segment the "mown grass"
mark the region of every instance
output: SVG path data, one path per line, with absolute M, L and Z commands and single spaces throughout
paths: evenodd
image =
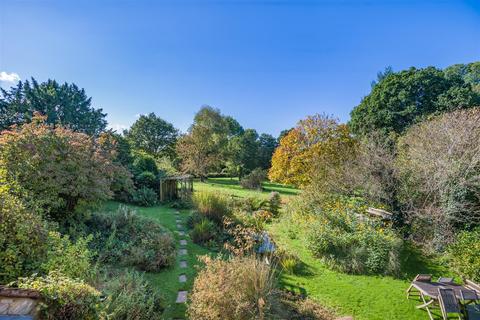
M 438 261 L 422 256 L 420 252 L 409 246 L 405 248 L 402 257 L 402 267 L 403 273 L 400 278 L 384 276 L 350 275 L 330 270 L 318 259 L 312 256 L 305 245 L 302 230 L 297 230 L 297 234 L 292 234 L 291 228 L 280 219 L 269 226 L 269 231 L 278 246 L 296 254 L 301 261 L 301 269 L 294 275 L 282 274 L 280 278 L 280 286 L 292 291 L 303 294 L 334 310 L 340 315 L 352 315 L 356 320 L 413 319 L 428 319 L 427 314 L 423 311 L 416 309 L 415 306 L 420 304 L 418 300 L 407 300 L 405 292 L 414 276 L 419 273 L 427 273 L 432 274 L 436 277 L 449 275 L 448 271 Z
M 299 194 L 300 190 L 293 187 L 283 185 L 266 181 L 262 183 L 262 190 L 251 190 L 242 188 L 239 184 L 238 178 L 210 178 L 203 182 L 198 180 L 194 181 L 194 191 L 209 191 L 225 193 L 226 194 L 237 197 L 259 197 L 266 198 L 273 191 L 279 192 L 284 198 L 289 198 L 298 194 Z
M 296 233 L 292 235 L 291 228 L 285 220 L 279 219 L 268 225 L 268 230 L 279 247 L 297 255 L 302 262 L 299 272 L 293 275 L 282 273 L 279 282 L 279 286 L 292 291 L 303 294 L 334 310 L 339 315 L 351 315 L 357 320 L 380 320 L 389 319 L 393 320 L 408 319 L 414 320 L 427 319 L 428 315 L 424 311 L 416 309 L 415 306 L 420 305 L 419 301 L 406 299 L 406 290 L 415 275 L 421 273 L 431 274 L 435 277 L 444 276 L 452 276 L 447 269 L 436 258 L 426 257 L 418 250 L 407 244 L 402 255 L 402 275 L 398 278 L 387 276 L 349 275 L 328 269 L 320 260 L 312 256 L 306 247 L 304 236 L 304 231 L 297 227 Z M 280 192 L 284 197 L 293 197 L 300 192 L 296 189 L 273 184 L 264 184 L 264 191 L 257 191 L 245 190 L 240 187 L 237 179 L 221 178 L 214 178 L 202 183 L 198 181 L 194 183 L 194 189 L 226 193 L 238 197 L 264 197 L 274 190 Z
M 209 254 L 208 250 L 195 244 L 188 237 L 186 249 L 188 253 L 187 256 L 177 256 L 177 260 L 174 266 L 155 273 L 151 272 L 145 273 L 146 278 L 159 289 L 164 296 L 166 305 L 166 309 L 163 315 L 163 319 L 185 318 L 186 305 L 175 303 L 176 297 L 179 290 L 185 290 L 190 291 L 192 287 L 194 278 L 197 272 L 196 266 L 200 264 L 196 257 L 200 255 Z M 177 232 L 175 213 L 175 210 L 167 206 L 160 205 L 148 208 L 133 206 L 129 206 L 136 209 L 138 213 L 157 221 L 167 229 L 171 231 L 176 240 L 177 249 L 179 249 L 179 239 L 182 239 Z M 104 210 L 113 211 L 117 209 L 120 203 L 111 201 L 106 203 L 103 207 Z M 180 210 L 180 216 L 183 221 L 189 215 L 189 210 Z M 182 274 L 186 274 L 187 278 L 187 283 L 181 284 L 177 278 Z M 187 260 L 187 269 L 181 269 L 179 264 L 180 260 Z

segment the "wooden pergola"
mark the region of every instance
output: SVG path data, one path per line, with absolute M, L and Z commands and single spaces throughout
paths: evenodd
M 193 177 L 190 175 L 183 175 L 179 176 L 171 176 L 165 177 L 160 179 L 159 196 L 161 202 L 174 200 L 184 198 L 189 195 L 193 192 Z

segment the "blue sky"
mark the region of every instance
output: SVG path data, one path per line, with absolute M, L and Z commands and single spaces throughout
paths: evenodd
M 139 114 L 154 112 L 182 130 L 187 129 L 195 112 L 204 104 L 220 108 L 224 114 L 233 115 L 243 126 L 276 135 L 283 129 L 294 126 L 297 121 L 307 115 L 322 112 L 338 116 L 343 122 L 348 120 L 350 111 L 368 92 L 377 72 L 390 65 L 397 71 L 411 66 L 422 67 L 430 65 L 441 67 L 480 60 L 480 1 L 399 1 L 307 0 L 285 1 L 221 1 L 182 0 L 162 1 L 127 1 L 123 0 L 97 1 L 60 1 L 46 0 L 24 1 L 0 0 L 0 79 L 15 80 L 15 74 L 24 80 L 32 76 L 39 80 L 53 79 L 75 83 L 84 88 L 93 99 L 94 106 L 101 107 L 107 112 L 110 125 L 115 128 L 128 127 Z M 9 86 L 8 81 L 3 81 L 2 86 Z

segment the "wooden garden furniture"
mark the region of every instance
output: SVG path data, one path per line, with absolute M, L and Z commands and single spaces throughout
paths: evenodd
M 467 308 L 470 309 L 471 313 L 475 311 L 473 307 L 478 301 L 477 296 L 480 295 L 480 286 L 471 281 L 466 280 L 464 286 L 453 282 L 453 279 L 449 278 L 440 278 L 435 282 L 431 282 L 431 275 L 423 275 L 421 274 L 416 276 L 407 290 L 407 299 L 411 296 L 419 296 L 422 304 L 416 307 L 419 309 L 424 309 L 428 313 L 430 320 L 434 319 L 430 308 L 434 306 L 434 304 L 440 306 L 443 318 L 447 319 L 445 314 L 452 313 L 458 314 L 460 319 L 463 311 L 468 311 L 462 307 L 473 306 Z M 461 301 L 464 305 L 459 305 Z M 461 310 L 459 315 L 457 310 Z M 466 317 L 470 317 L 469 313 Z

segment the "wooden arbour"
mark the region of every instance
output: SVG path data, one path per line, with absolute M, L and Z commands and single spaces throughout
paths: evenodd
M 193 177 L 189 175 L 183 175 L 179 176 L 172 176 L 164 177 L 160 179 L 159 196 L 161 202 L 170 201 L 187 197 L 189 195 L 193 192 Z

